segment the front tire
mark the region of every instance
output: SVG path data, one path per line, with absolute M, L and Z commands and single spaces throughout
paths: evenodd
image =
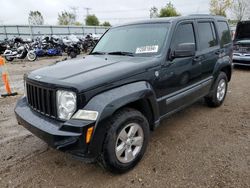
M 103 148 L 103 152 L 100 158 L 101 165 L 110 171 L 114 173 L 123 173 L 133 168 L 142 158 L 146 150 L 148 144 L 149 136 L 149 125 L 147 120 L 142 113 L 136 110 L 129 108 L 124 108 L 113 115 L 109 122 L 110 128 L 105 139 Z
M 214 85 L 212 90 L 210 94 L 208 94 L 210 95 L 205 97 L 205 100 L 208 106 L 213 107 L 219 107 L 223 103 L 226 96 L 228 85 L 228 79 L 225 73 L 221 71 L 217 78 Z

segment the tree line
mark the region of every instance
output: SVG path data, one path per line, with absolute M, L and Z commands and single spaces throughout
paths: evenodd
M 214 15 L 218 15 L 226 17 L 228 16 L 227 13 L 228 13 L 232 16 L 234 21 L 238 22 L 244 19 L 250 19 L 250 0 L 210 0 L 210 14 Z M 170 0 L 166 5 L 166 6 L 161 8 L 160 11 L 155 6 L 150 9 L 150 18 L 161 17 L 166 17 L 179 16 L 181 15 L 176 9 Z
M 58 14 L 58 19 L 57 17 L 58 23 L 58 25 L 74 25 L 78 26 L 83 25 L 81 22 L 77 21 L 77 17 L 76 13 L 68 11 L 62 11 L 62 12 Z M 30 11 L 28 18 L 28 21 L 30 25 L 44 25 L 44 19 L 42 14 L 38 11 Z M 86 19 L 85 20 L 85 25 L 90 26 L 104 26 L 109 27 L 112 25 L 107 21 L 100 23 L 99 19 L 93 14 L 91 15 L 87 15 Z
M 215 15 L 219 15 L 227 17 L 227 13 L 234 17 L 233 18 L 232 22 L 236 22 L 240 21 L 244 19 L 250 19 L 250 0 L 210 0 L 210 14 Z M 174 6 L 172 2 L 170 0 L 166 5 L 158 10 L 158 8 L 154 6 L 149 11 L 150 15 L 150 18 L 163 17 L 168 17 L 179 16 L 181 15 Z M 57 18 L 59 26 L 60 25 L 83 25 L 81 22 L 77 21 L 77 16 L 75 12 L 73 11 L 62 11 L 62 12 L 58 14 L 58 18 Z M 30 11 L 28 19 L 29 24 L 32 25 L 43 25 L 44 23 L 44 19 L 40 11 Z M 93 14 L 87 16 L 85 20 L 85 25 L 90 26 L 106 26 L 108 27 L 112 25 L 107 21 L 100 23 L 99 19 Z

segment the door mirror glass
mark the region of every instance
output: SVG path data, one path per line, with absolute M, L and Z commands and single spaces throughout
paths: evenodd
M 173 52 L 173 58 L 189 57 L 191 57 L 195 55 L 195 43 L 182 43 L 178 44 Z

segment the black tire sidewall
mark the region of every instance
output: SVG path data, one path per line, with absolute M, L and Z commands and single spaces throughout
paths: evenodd
M 220 73 L 217 78 L 214 86 L 213 92 L 212 101 L 214 104 L 214 106 L 220 106 L 224 101 L 227 93 L 228 85 L 228 80 L 226 74 L 224 72 L 220 72 Z M 217 95 L 218 83 L 219 85 L 220 80 L 221 80 L 223 79 L 225 80 L 226 88 L 225 90 L 225 94 L 222 100 L 220 101 L 218 100 Z
M 76 58 L 77 55 L 76 52 L 72 51 L 71 53 L 70 51 L 70 57 L 72 58 Z
M 117 173 L 123 173 L 129 170 L 135 166 L 142 158 L 146 150 L 148 144 L 149 136 L 149 127 L 147 119 L 139 112 L 135 110 L 128 110 L 122 111 L 116 116 L 118 117 L 111 118 L 115 120 L 111 123 L 109 131 L 105 140 L 104 148 L 103 157 L 105 163 L 105 167 L 109 169 L 111 171 Z M 140 152 L 139 152 L 134 160 L 128 163 L 121 163 L 117 158 L 115 153 L 116 141 L 117 138 L 120 132 L 124 127 L 130 123 L 134 123 L 132 122 L 136 123 L 142 128 L 144 135 L 143 145 Z
M 37 59 L 37 55 L 34 53 L 36 52 L 30 52 L 26 55 L 29 57 L 27 57 L 29 61 L 35 61 Z M 28 56 L 32 53 L 33 53 L 34 57 L 33 59 L 29 58 L 31 56 Z
M 5 56 L 5 59 L 10 62 L 14 60 L 14 58 Z

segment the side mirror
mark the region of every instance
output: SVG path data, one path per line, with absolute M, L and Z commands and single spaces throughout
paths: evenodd
M 172 54 L 172 58 L 178 58 L 187 57 L 191 57 L 195 55 L 195 44 L 193 43 L 182 43 L 178 45 L 175 49 Z

